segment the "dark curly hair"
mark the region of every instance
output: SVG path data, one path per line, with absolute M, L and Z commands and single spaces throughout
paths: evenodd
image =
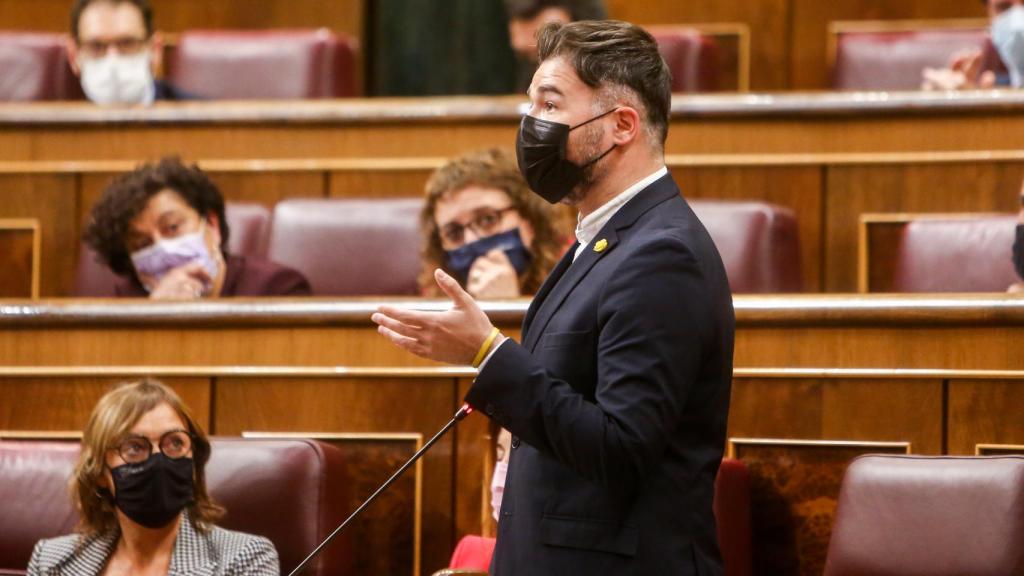
M 226 221 L 224 199 L 217 187 L 197 165 L 184 165 L 178 157 L 167 157 L 154 164 L 144 164 L 132 171 L 119 176 L 110 182 L 93 208 L 83 239 L 112 271 L 123 276 L 133 276 L 135 272 L 125 243 L 131 223 L 145 208 L 150 199 L 161 191 L 169 189 L 180 195 L 188 205 L 205 218 L 212 212 L 218 216 L 221 239 L 221 250 L 225 255 L 229 236 L 229 229 Z
M 434 214 L 438 201 L 448 195 L 473 185 L 494 188 L 504 191 L 522 218 L 530 223 L 534 231 L 533 246 L 529 247 L 533 258 L 520 280 L 521 294 L 533 295 L 564 253 L 565 243 L 556 228 L 557 215 L 554 208 L 531 191 L 518 170 L 514 154 L 499 147 L 468 152 L 451 160 L 432 174 L 425 186 L 426 199 L 420 218 L 424 240 L 419 285 L 424 296 L 438 297 L 443 295 L 434 280 L 433 272 L 437 267 L 453 274 L 447 265 Z
M 154 34 L 153 11 L 148 0 L 76 0 L 72 8 L 70 15 L 70 25 L 72 38 L 77 42 L 79 39 L 79 24 L 82 13 L 90 5 L 101 2 L 106 2 L 114 4 L 128 3 L 133 5 L 140 11 L 146 31 L 147 39 Z

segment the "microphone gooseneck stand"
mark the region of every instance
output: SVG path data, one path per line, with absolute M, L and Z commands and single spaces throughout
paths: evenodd
M 462 420 L 474 410 L 468 404 L 464 404 L 447 424 L 439 431 L 404 464 L 382 485 L 370 496 L 341 524 L 302 561 L 295 569 L 290 572 L 288 576 L 296 576 L 353 520 L 371 503 L 380 495 L 457 423 Z

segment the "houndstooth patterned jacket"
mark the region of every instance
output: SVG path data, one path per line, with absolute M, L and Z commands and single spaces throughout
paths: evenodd
M 280 575 L 278 555 L 272 543 L 266 538 L 214 527 L 208 534 L 199 533 L 193 526 L 186 511 L 183 515 L 172 555 L 168 576 L 276 576 Z M 102 572 L 120 537 L 120 531 L 114 531 L 84 538 L 80 535 L 71 535 L 42 540 L 36 544 L 28 568 L 28 576 L 93 576 Z

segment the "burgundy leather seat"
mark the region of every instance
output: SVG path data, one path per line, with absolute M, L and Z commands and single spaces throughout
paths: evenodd
M 682 26 L 652 26 L 647 28 L 657 42 L 659 50 L 672 74 L 672 92 L 709 92 L 718 89 L 717 83 L 719 59 L 717 44 L 713 38 L 705 35 L 693 28 Z
M 292 199 L 279 202 L 275 208 L 267 254 L 270 259 L 298 270 L 309 279 L 315 296 L 418 295 L 417 277 L 420 267 L 421 234 L 418 220 L 423 201 L 419 198 L 401 199 L 340 199 Z
M 230 232 L 228 244 L 229 253 L 238 255 L 263 257 L 264 251 L 270 225 L 270 211 L 262 205 L 253 203 L 226 203 L 225 214 Z M 83 243 L 80 248 L 73 295 L 77 297 L 103 297 L 113 295 L 119 277 L 104 265 L 97 261 L 96 253 Z
M 182 33 L 169 58 L 168 80 L 178 88 L 204 98 L 227 99 L 304 99 L 349 97 L 357 95 L 356 58 L 357 45 L 354 40 L 320 29 L 316 30 L 207 31 L 191 31 Z
M 984 69 L 1001 69 L 1001 64 L 990 43 L 987 29 L 974 29 L 929 29 L 910 31 L 872 32 L 843 32 L 836 38 L 836 50 L 832 87 L 838 90 L 916 90 L 921 87 L 923 68 L 947 68 L 953 54 L 965 49 L 981 49 L 986 53 Z
M 802 271 L 796 218 L 790 209 L 762 202 L 742 201 L 689 200 L 690 205 L 708 230 L 723 259 L 732 291 L 738 293 L 800 292 L 802 288 Z
M 0 101 L 72 100 L 83 98 L 79 82 L 72 72 L 68 62 L 66 48 L 67 36 L 61 34 L 39 33 L 0 32 Z
M 1016 222 L 1015 215 L 1002 216 L 981 216 L 977 218 L 940 220 L 924 219 L 910 222 L 905 226 L 897 250 L 892 288 L 893 292 L 1005 292 L 1008 286 L 1019 280 L 1013 267 L 1012 254 Z
M 348 483 L 341 451 L 331 445 L 305 439 L 261 439 L 213 438 L 211 459 L 207 467 L 207 482 L 211 495 L 229 511 L 219 526 L 266 536 L 274 543 L 280 556 L 282 572 L 286 573 L 293 568 L 345 518 Z M 67 482 L 80 452 L 77 442 L 28 441 L 1 441 L 0 446 L 0 501 L 4 502 L 4 511 L 0 519 L 0 570 L 23 570 L 27 565 L 34 544 L 40 539 L 70 533 L 78 520 L 68 495 Z M 304 573 L 322 576 L 344 573 L 351 567 L 351 556 L 345 536 L 339 536 Z
M 1024 574 L 1024 457 L 947 457 L 870 455 L 857 458 L 846 471 L 841 488 L 836 518 L 829 546 L 825 576 L 897 576 L 901 575 L 956 576 L 962 575 L 985 576 Z

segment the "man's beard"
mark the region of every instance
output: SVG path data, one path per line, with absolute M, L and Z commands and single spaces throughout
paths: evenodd
M 606 176 L 607 170 L 601 161 L 592 162 L 606 152 L 600 148 L 604 132 L 597 123 L 581 127 L 582 133 L 579 138 L 578 143 L 580 160 L 575 163 L 579 165 L 592 163 L 582 170 L 580 181 L 560 202 L 572 206 L 578 205 L 590 190 Z

